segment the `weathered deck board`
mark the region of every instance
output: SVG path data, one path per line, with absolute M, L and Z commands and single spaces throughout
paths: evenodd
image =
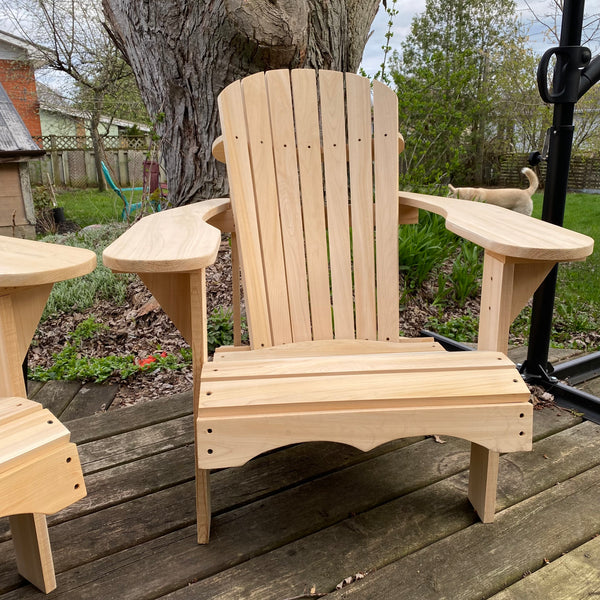
M 190 444 L 193 439 L 193 419 L 191 415 L 181 417 L 128 432 L 118 434 L 98 440 L 78 445 L 80 460 L 85 474 L 89 474 L 149 456 Z
M 469 531 L 478 527 L 476 517 L 464 499 L 466 479 L 461 473 L 340 523 L 202 581 L 172 595 L 172 599 L 227 599 L 268 600 L 299 595 L 314 585 L 318 592 L 330 592 L 343 579 L 356 573 L 379 569 L 473 524 Z M 589 444 L 590 429 L 582 426 L 574 436 L 570 430 L 537 443 L 533 454 L 514 454 L 514 463 L 503 460 L 501 476 L 502 490 L 498 498 L 501 509 L 516 504 L 526 498 L 531 489 L 544 490 L 559 478 L 570 477 L 599 462 L 600 438 Z M 543 457 L 550 449 L 556 454 L 551 471 Z M 584 453 L 578 451 L 580 442 L 586 446 Z M 391 594 L 379 596 L 385 599 L 399 597 Z M 406 598 L 420 598 L 407 593 Z M 370 598 L 370 587 L 369 593 L 359 597 Z M 456 546 L 464 552 L 464 545 Z M 456 597 L 451 592 L 447 598 Z
M 44 386 L 44 382 L 28 380 L 27 383 L 27 395 L 29 399 L 33 399 L 33 398 L 40 389 Z
M 108 409 L 119 389 L 118 384 L 101 384 L 87 383 L 81 387 L 61 415 L 61 420 L 65 422 L 79 418 L 91 416 L 98 412 L 103 411 Z
M 71 440 L 79 445 L 83 443 L 104 438 L 166 421 L 186 415 L 192 415 L 192 395 L 190 391 L 173 396 L 135 405 L 125 409 L 110 411 L 106 413 L 80 419 L 76 419 L 68 422 L 68 427 L 71 433 Z M 126 410 L 126 416 L 122 413 Z
M 81 383 L 72 381 L 47 381 L 35 394 L 35 401 L 41 403 L 43 407 L 48 409 L 56 416 L 60 418 L 64 410 L 66 409 L 81 387 Z
M 494 523 L 487 526 L 477 525 L 459 532 L 399 561 L 382 568 L 347 590 L 332 594 L 332 598 L 364 598 L 365 589 L 372 600 L 392 598 L 400 588 L 405 597 L 436 600 L 447 598 L 459 600 L 488 596 L 519 580 L 527 572 L 537 570 L 548 560 L 555 560 L 566 550 L 570 550 L 588 541 L 591 535 L 600 534 L 600 518 L 598 512 L 598 502 L 600 487 L 600 467 L 596 467 L 551 488 L 499 514 Z
M 456 547 L 444 540 L 464 536 L 473 547 L 490 526 L 479 525 L 465 498 L 469 444 L 449 437 L 444 445 L 429 439 L 399 440 L 366 454 L 346 446 L 323 443 L 296 445 L 259 457 L 242 467 L 212 473 L 214 526 L 210 545 L 198 546 L 195 541 L 191 393 L 163 400 L 69 421 L 73 439 L 78 441 L 90 496 L 49 519 L 59 586 L 50 598 L 254 598 L 279 600 L 306 592 L 315 583 L 319 591 L 332 591 L 336 583 L 357 571 L 374 568 L 394 572 L 406 562 L 436 546 L 456 555 Z M 586 492 L 573 481 L 584 481 L 600 461 L 600 436 L 595 426 L 559 409 L 546 409 L 534 414 L 535 451 L 502 457 L 499 500 L 502 511 L 497 521 L 504 524 L 504 515 L 533 502 L 535 516 L 551 509 L 556 480 L 565 481 L 581 499 Z M 12 545 L 0 523 L 0 600 L 21 600 L 44 597 L 20 579 L 12 561 Z M 359 598 L 377 598 L 380 582 L 375 573 L 346 589 Z M 588 512 L 583 513 L 578 531 L 590 530 L 585 542 L 595 534 Z M 567 537 L 567 552 L 580 542 Z M 508 532 L 503 540 L 507 553 L 512 540 Z
M 567 598 L 571 600 L 589 600 L 600 596 L 600 536 L 592 540 L 514 584 L 510 587 L 493 596 L 491 600 L 547 600 L 551 598 Z

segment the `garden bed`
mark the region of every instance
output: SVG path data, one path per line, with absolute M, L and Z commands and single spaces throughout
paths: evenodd
M 94 273 L 81 279 L 90 282 L 81 286 L 67 282 L 57 284 L 48 304 L 49 313 L 39 326 L 29 356 L 29 369 L 50 369 L 56 362 L 56 356 L 71 344 L 71 359 L 84 361 L 109 357 L 129 357 L 128 375 L 124 380 L 118 372 L 102 377 L 104 381 L 121 384 L 114 406 L 131 404 L 183 391 L 193 386 L 189 347 L 139 279 L 133 276 L 116 276 L 101 265 L 101 250 L 125 230 L 126 224 L 111 223 L 86 228 L 76 235 L 57 236 L 47 241 L 85 246 L 97 250 L 99 266 Z M 419 226 L 404 228 L 400 241 L 401 289 L 407 290 L 400 303 L 400 334 L 411 337 L 419 336 L 422 329 L 427 328 L 461 342 L 475 342 L 477 335 L 481 254 L 473 245 L 461 243 L 447 231 L 439 218 L 425 217 Z M 593 256 L 585 263 L 561 267 L 560 280 L 565 282 L 559 292 L 556 306 L 554 344 L 564 347 L 575 347 L 583 351 L 594 351 L 600 348 L 594 267 L 596 261 Z M 224 238 L 216 263 L 207 270 L 207 301 L 209 314 L 217 307 L 231 308 L 231 260 L 229 242 Z M 227 315 L 222 312 L 209 318 L 209 335 L 216 344 L 227 343 L 231 328 Z M 528 306 L 517 319 L 511 330 L 510 345 L 524 345 L 527 341 L 530 310 Z M 74 332 L 87 323 L 93 323 L 93 334 L 78 337 L 74 344 Z M 572 288 L 572 282 L 587 283 L 585 288 Z M 94 367 L 89 375 L 79 380 L 94 380 Z

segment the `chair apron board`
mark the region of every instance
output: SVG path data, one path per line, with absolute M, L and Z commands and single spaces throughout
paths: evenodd
M 205 365 L 203 369 L 197 425 L 197 443 L 198 463 L 201 468 L 215 468 L 240 465 L 261 453 L 287 444 L 308 441 L 332 441 L 352 445 L 364 451 L 400 437 L 432 434 L 457 436 L 499 452 L 531 449 L 532 407 L 527 386 L 515 373 L 514 364 L 502 354 L 493 352 L 451 353 L 443 351 L 343 355 L 299 356 L 292 343 L 277 357 L 273 352 L 266 358 L 267 351 L 246 352 L 226 354 L 227 360 L 216 360 Z M 237 354 L 243 359 L 237 362 L 228 357 Z

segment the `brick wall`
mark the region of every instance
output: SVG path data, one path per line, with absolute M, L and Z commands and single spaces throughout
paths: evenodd
M 16 60 L 0 60 L 0 82 L 4 88 L 32 136 L 37 136 L 41 135 L 41 125 L 39 115 L 39 105 L 35 83 L 34 72 L 32 67 L 28 62 Z

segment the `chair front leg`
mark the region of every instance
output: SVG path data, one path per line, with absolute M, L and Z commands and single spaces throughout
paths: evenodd
M 508 349 L 509 327 L 553 266 L 554 262 L 540 261 L 521 262 L 486 251 L 484 261 L 478 344 L 478 350 L 491 350 L 506 353 Z M 476 444 L 471 444 L 471 453 L 468 497 L 483 523 L 493 522 L 496 503 L 499 454 Z
M 484 259 L 478 342 L 478 350 L 489 350 L 507 353 L 510 326 L 555 264 L 549 261 L 520 261 L 486 251 Z
M 496 505 L 497 485 L 499 461 L 499 453 L 488 449 L 472 442 L 471 447 L 468 498 L 482 522 L 487 523 L 493 522 L 494 518 Z
M 139 273 L 142 280 L 169 316 L 182 335 L 192 348 L 193 365 L 194 423 L 195 437 L 197 437 L 196 423 L 200 393 L 200 378 L 203 364 L 207 359 L 206 283 L 204 268 L 190 273 Z M 195 460 L 197 526 L 199 543 L 208 543 L 210 529 L 210 498 L 209 471 L 199 468 Z

